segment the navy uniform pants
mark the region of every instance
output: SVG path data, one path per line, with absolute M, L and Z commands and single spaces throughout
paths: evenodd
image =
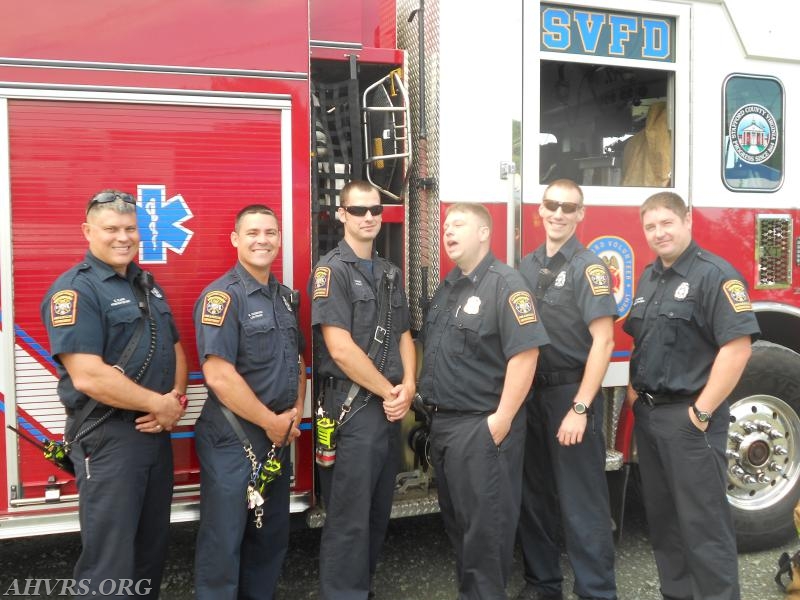
M 287 447 L 282 448 L 277 455 L 282 464 L 282 474 L 272 482 L 263 509 L 262 528 L 255 528 L 254 513 L 246 507 L 246 492 L 252 470 L 250 462 L 246 457 L 241 443 L 229 427 L 217 431 L 216 425 L 200 418 L 196 425 L 197 451 L 201 468 L 201 488 L 200 519 L 195 552 L 195 591 L 197 600 L 269 600 L 274 596 L 288 544 L 290 524 L 289 505 L 289 492 L 292 468 Z
M 514 419 L 508 436 L 497 446 L 491 436 L 487 422 L 487 415 L 472 415 L 460 413 L 435 413 L 431 428 L 431 456 L 437 479 L 438 497 L 445 529 L 455 551 L 459 600 L 496 600 L 508 598 L 505 591 L 513 560 L 514 541 L 520 509 L 522 469 L 525 433 L 525 410 L 523 406 Z
M 318 469 L 326 516 L 320 547 L 320 598 L 324 600 L 367 600 L 390 518 L 395 482 L 400 460 L 399 422 L 391 423 L 386 419 L 381 400 L 373 397 L 366 404 L 357 397 L 345 423 L 339 427 L 337 436 L 336 460 L 333 467 Z M 338 420 L 346 392 L 329 391 L 324 405 L 329 416 Z
M 650 407 L 637 400 L 634 406 L 635 432 L 646 513 L 663 597 L 668 600 L 736 600 L 740 599 L 735 534 L 726 494 L 726 449 L 729 417 L 728 404 L 723 404 L 715 412 L 705 433 L 695 427 L 688 414 L 688 404 L 670 404 Z
M 173 460 L 169 433 L 152 434 L 136 432 L 134 423 L 115 416 L 72 446 L 70 457 L 74 465 L 78 489 L 82 550 L 74 569 L 75 581 L 88 580 L 86 586 L 81 588 L 87 596 L 116 595 L 124 581 L 131 582 L 130 591 L 147 598 L 158 598 L 163 568 L 167 550 L 173 481 Z M 67 430 L 72 428 L 72 419 L 67 419 Z M 82 427 L 90 425 L 94 419 L 88 419 Z
M 518 535 L 524 561 L 524 575 L 527 582 L 542 593 L 555 595 L 561 593 L 562 579 L 559 542 L 562 527 L 567 554 L 574 573 L 574 591 L 580 598 L 612 600 L 617 597 L 614 568 L 614 546 L 605 469 L 606 446 L 603 431 L 604 404 L 601 393 L 595 397 L 587 415 L 587 424 L 582 443 L 563 447 L 555 437 L 563 419 L 570 410 L 580 383 L 552 386 L 536 386 L 527 399 L 527 429 L 521 514 Z

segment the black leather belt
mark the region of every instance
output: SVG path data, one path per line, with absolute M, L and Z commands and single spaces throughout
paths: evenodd
M 670 394 L 655 394 L 644 391 L 637 391 L 638 399 L 648 406 L 653 407 L 660 405 L 675 404 L 687 404 L 691 403 L 697 398 L 697 394 L 692 395 Z
M 340 379 L 333 377 L 327 377 L 323 379 L 322 385 L 324 390 L 329 390 L 346 393 L 349 392 L 352 382 L 346 379 Z M 390 381 L 394 385 L 398 384 Z
M 554 372 L 536 372 L 535 376 L 534 385 L 541 387 L 547 387 L 577 383 L 581 381 L 584 373 L 581 368 L 576 370 L 570 370 Z
M 437 405 L 430 405 L 435 413 L 458 416 L 481 416 L 493 414 L 493 411 L 465 410 L 445 408 Z
M 118 409 L 113 412 L 109 418 L 109 420 L 120 420 L 129 422 L 133 422 L 139 417 L 145 415 L 146 413 L 138 411 Z M 96 419 L 100 418 L 108 412 L 112 408 L 108 406 L 100 404 L 85 418 L 90 419 Z M 71 417 L 80 412 L 80 409 L 66 409 L 67 416 Z

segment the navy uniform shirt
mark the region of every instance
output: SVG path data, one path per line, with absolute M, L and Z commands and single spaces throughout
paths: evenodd
M 469 276 L 464 276 L 458 267 L 454 268 L 440 285 L 431 300 L 423 332 L 424 338 L 423 370 L 420 380 L 420 392 L 426 399 L 444 409 L 483 412 L 492 412 L 497 409 L 504 384 L 508 360 L 517 354 L 548 343 L 549 339 L 537 315 L 528 285 L 517 271 L 497 260 L 490 252 Z
M 320 259 L 314 271 L 309 285 L 312 298 L 312 326 L 325 325 L 339 327 L 349 332 L 356 345 L 367 354 L 378 323 L 378 283 L 382 280 L 383 274 L 391 269 L 396 271 L 394 290 L 391 297 L 392 321 L 386 365 L 383 374 L 393 384 L 401 383 L 404 373 L 399 347 L 400 336 L 410 328 L 410 315 L 399 269 L 373 252 L 371 273 L 366 267 L 366 262 L 358 258 L 348 244 L 342 239 L 337 247 Z M 322 377 L 347 378 L 331 357 L 323 341 L 315 348 L 317 373 Z
M 581 244 L 573 235 L 549 261 L 556 259 L 560 255 L 564 256 L 561 266 L 548 278 L 540 278 L 540 272 L 547 267 L 548 261 L 544 244 L 522 259 L 519 270 L 535 292 L 537 299 L 536 306 L 550 338 L 551 343 L 541 348 L 537 368 L 538 372 L 556 372 L 584 369 L 593 340 L 587 325 L 600 317 L 617 316 L 617 309 L 611 288 L 610 276 L 603 261 Z M 544 284 L 543 279 L 548 279 L 553 283 L 539 292 L 537 286 Z
M 664 269 L 659 258 L 646 268 L 639 282 L 634 301 L 623 329 L 633 337 L 635 345 L 631 360 L 631 382 L 634 389 L 657 394 L 693 395 L 699 393 L 706 384 L 713 363 L 721 346 L 739 337 L 756 335 L 760 332 L 742 276 L 726 261 L 704 250 L 693 241 L 670 268 Z
M 99 355 L 106 364 L 115 365 L 143 316 L 132 286 L 142 269 L 134 263 L 128 264 L 126 277 L 117 274 L 112 267 L 96 258 L 87 250 L 84 261 L 76 265 L 60 276 L 49 289 L 41 305 L 41 314 L 49 335 L 51 351 L 56 360 L 59 397 L 67 409 L 80 409 L 88 399 L 86 395 L 76 390 L 68 373 L 58 359 L 59 354 L 71 353 Z M 150 294 L 151 314 L 156 326 L 156 348 L 149 367 L 138 382 L 144 387 L 162 394 L 174 389 L 175 359 L 174 346 L 180 339 L 168 304 L 161 288 L 155 285 Z M 129 378 L 135 376 L 146 359 L 151 337 L 150 328 L 146 323 L 140 341 L 124 369 Z
M 211 354 L 232 364 L 261 402 L 275 412 L 281 412 L 293 406 L 297 399 L 298 385 L 298 359 L 303 347 L 295 313 L 289 301 L 290 290 L 280 284 L 272 274 L 266 284 L 258 283 L 238 261 L 235 266 L 204 289 L 194 306 L 194 317 L 198 355 L 202 365 Z M 203 407 L 202 417 L 218 424 L 226 431 L 230 428 L 219 408 L 220 400 L 209 387 L 209 400 Z M 245 432 L 254 444 L 265 439 L 264 429 L 243 419 L 239 419 Z

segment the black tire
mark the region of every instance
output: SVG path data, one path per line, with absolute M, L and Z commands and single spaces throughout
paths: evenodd
M 728 399 L 731 410 L 731 420 L 728 445 L 728 496 L 736 529 L 738 549 L 742 551 L 753 551 L 771 548 L 783 543 L 797 535 L 793 520 L 793 510 L 800 497 L 800 375 L 800 354 L 782 346 L 763 341 L 754 342 L 751 358 L 740 381 Z

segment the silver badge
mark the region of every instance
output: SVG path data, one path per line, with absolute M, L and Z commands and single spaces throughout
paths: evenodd
M 158 288 L 154 287 L 151 292 L 155 297 L 160 299 L 164 297 L 163 296 L 161 292 Z
M 564 286 L 566 278 L 566 271 L 560 271 L 553 284 L 555 288 L 560 288 Z
M 478 314 L 479 310 L 480 310 L 481 300 L 478 296 L 473 296 L 468 298 L 464 306 L 464 312 L 471 315 Z
M 291 305 L 288 300 L 285 296 L 281 295 L 281 298 L 286 307 L 289 312 L 293 312 Z
M 687 296 L 689 292 L 689 286 L 688 282 L 683 281 L 677 288 L 674 294 L 674 298 L 677 300 L 684 300 Z

